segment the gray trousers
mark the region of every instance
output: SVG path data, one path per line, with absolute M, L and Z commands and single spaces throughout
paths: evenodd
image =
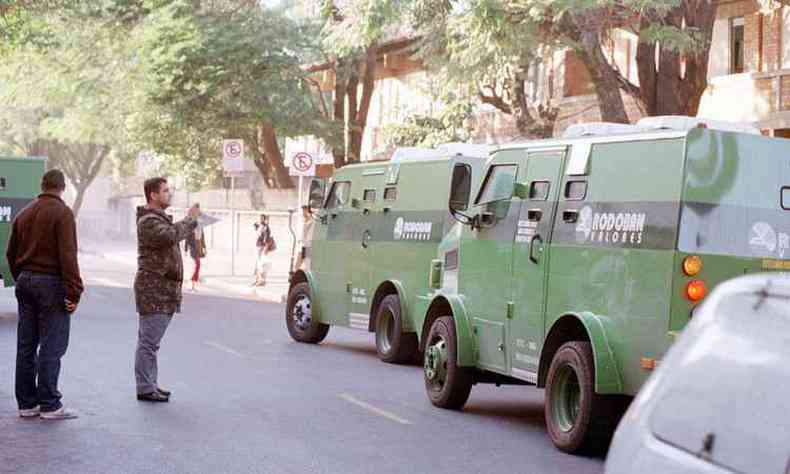
M 145 394 L 154 392 L 158 388 L 157 381 L 158 370 L 157 355 L 160 347 L 160 343 L 173 316 L 172 314 L 152 314 L 139 317 L 138 341 L 135 360 L 136 389 L 138 394 Z

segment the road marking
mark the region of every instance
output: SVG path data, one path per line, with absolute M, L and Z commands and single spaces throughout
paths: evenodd
M 206 341 L 205 344 L 209 346 L 232 355 L 242 358 L 246 358 L 245 355 L 231 348 L 225 346 L 216 342 L 210 341 Z
M 339 396 L 346 401 L 364 409 L 372 413 L 403 425 L 412 425 L 413 423 L 390 412 L 378 408 L 360 400 L 348 394 L 340 394 Z

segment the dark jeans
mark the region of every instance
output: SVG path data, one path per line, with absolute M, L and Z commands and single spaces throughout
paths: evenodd
M 56 275 L 22 272 L 16 283 L 16 295 L 18 302 L 19 316 L 17 340 L 16 381 L 16 397 L 20 409 L 29 409 L 39 405 L 43 412 L 55 411 L 62 407 L 60 400 L 62 396 L 57 387 L 60 370 L 60 359 L 66 352 L 68 346 L 70 327 L 70 315 L 65 308 L 66 291 L 62 278 Z

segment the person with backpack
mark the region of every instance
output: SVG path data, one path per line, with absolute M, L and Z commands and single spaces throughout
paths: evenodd
M 266 286 L 266 277 L 272 265 L 271 258 L 268 256 L 277 248 L 269 224 L 268 216 L 261 213 L 259 222 L 254 223 L 254 227 L 256 231 L 256 240 L 257 256 L 255 270 L 255 281 L 253 286 Z

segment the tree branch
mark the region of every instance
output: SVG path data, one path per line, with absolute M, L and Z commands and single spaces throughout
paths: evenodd
M 493 106 L 499 110 L 507 114 L 513 114 L 512 108 L 503 98 L 496 94 L 495 89 L 491 86 L 484 86 L 491 91 L 491 95 L 486 95 L 481 88 L 478 92 L 478 96 L 482 102 Z

